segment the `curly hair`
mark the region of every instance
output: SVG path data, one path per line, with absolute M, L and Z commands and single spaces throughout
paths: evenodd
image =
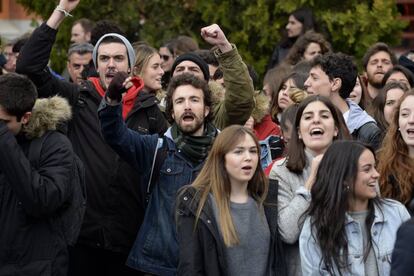
M 321 53 L 322 55 L 326 53 L 332 52 L 332 48 L 329 42 L 325 39 L 323 35 L 312 30 L 309 30 L 303 35 L 297 39 L 297 40 L 290 50 L 286 58 L 285 62 L 291 65 L 295 65 L 304 58 L 304 54 L 306 50 L 311 43 L 315 43 L 319 45 L 321 49 Z
M 407 145 L 403 139 L 399 130 L 399 126 L 400 108 L 402 103 L 406 98 L 414 96 L 414 90 L 411 90 L 402 96 L 394 114 L 393 120 L 385 136 L 382 146 L 379 151 L 378 160 L 378 171 L 380 175 L 379 182 L 382 196 L 392 198 L 406 204 L 411 200 L 413 191 L 414 175 L 414 161 L 409 155 L 409 150 Z
M 172 99 L 176 89 L 180 86 L 189 85 L 193 86 L 194 88 L 202 90 L 204 98 L 203 97 L 205 107 L 209 107 L 211 112 L 205 117 L 204 122 L 210 122 L 213 118 L 213 109 L 212 98 L 210 90 L 207 82 L 196 77 L 192 74 L 184 73 L 172 78 L 170 82 L 168 87 L 167 92 L 165 99 L 166 102 L 165 113 L 167 120 L 171 123 L 175 122 L 172 116 L 173 112 L 173 101 Z
M 357 68 L 351 56 L 341 53 L 328 53 L 321 56 L 317 56 L 312 62 L 312 67 L 320 67 L 323 72 L 328 76 L 331 81 L 335 78 L 340 78 L 342 83 L 339 90 L 339 94 L 343 99 L 347 99 L 352 91 L 355 85 L 358 74 Z

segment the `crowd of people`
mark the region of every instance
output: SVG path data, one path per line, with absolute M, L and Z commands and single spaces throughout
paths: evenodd
M 413 272 L 414 214 L 414 99 L 414 61 L 403 55 L 398 59 L 387 43 L 378 42 L 368 48 L 362 60 L 363 72 L 359 74 L 354 57 L 334 50 L 329 42 L 329 37 L 320 29 L 310 9 L 301 8 L 291 13 L 281 42 L 275 46 L 261 86 L 253 67 L 244 62 L 235 45 L 231 43 L 218 24 L 212 24 L 201 29 L 201 37 L 211 48 L 202 50 L 193 38 L 182 35 L 161 43 L 159 50 L 141 41 L 131 43 L 115 23 L 105 20 L 94 23 L 87 19 L 79 19 L 73 23 L 65 71 L 58 75 L 48 64 L 59 27 L 68 15 L 75 14 L 80 0 L 62 0 L 47 20 L 29 35 L 3 46 L 4 61 L 0 86 L 0 275 L 386 275 L 408 275 Z

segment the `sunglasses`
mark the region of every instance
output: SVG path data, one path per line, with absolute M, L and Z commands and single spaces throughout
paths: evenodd
M 173 57 L 172 56 L 166 55 L 160 55 L 162 59 L 166 62 L 171 58 L 169 57 Z

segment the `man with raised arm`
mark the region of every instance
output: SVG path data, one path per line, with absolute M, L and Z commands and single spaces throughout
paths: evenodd
M 60 0 L 59 4 L 46 22 L 36 29 L 21 52 L 17 65 L 17 71 L 27 75 L 37 85 L 40 97 L 47 97 L 58 94 L 68 99 L 73 109 L 73 118 L 68 127 L 68 136 L 72 143 L 75 151 L 83 162 L 86 170 L 87 206 L 83 226 L 77 243 L 70 251 L 69 275 L 136 275 L 136 272 L 126 266 L 125 262 L 144 216 L 145 208 L 145 190 L 140 191 L 139 175 L 129 164 L 121 160 L 115 152 L 106 144 L 101 134 L 97 111 L 100 102 L 109 84 L 117 72 L 131 73 L 135 60 L 133 48 L 126 38 L 118 34 L 106 34 L 95 45 L 92 56 L 99 77 L 90 78 L 79 85 L 54 78 L 46 68 L 56 36 L 58 28 L 68 14 L 73 12 L 80 1 Z M 126 92 L 122 102 L 123 110 L 122 118 L 130 129 L 143 131 L 145 123 L 140 118 L 147 118 L 145 111 L 137 102 L 143 83 L 140 78 L 132 78 L 133 85 Z M 166 120 L 155 102 L 148 107 L 156 123 L 153 128 L 160 133 L 164 133 L 166 129 Z

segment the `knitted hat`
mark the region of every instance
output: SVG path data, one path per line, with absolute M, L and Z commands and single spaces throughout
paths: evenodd
M 414 73 L 414 62 L 412 61 L 408 58 L 407 57 L 402 55 L 402 57 L 401 55 L 399 59 L 399 63 L 402 67 L 403 66 L 408 69 L 413 73 Z
M 198 65 L 203 73 L 204 77 L 204 79 L 208 82 L 210 78 L 209 68 L 207 63 L 199 56 L 196 54 L 190 52 L 179 56 L 180 57 L 177 57 L 173 64 L 171 71 L 174 75 L 175 68 L 182 62 L 187 60 L 190 61 L 191 61 Z
M 95 67 L 97 68 L 97 58 L 99 45 L 100 45 L 103 39 L 110 36 L 119 38 L 123 43 L 127 49 L 128 61 L 129 67 L 131 70 L 134 65 L 135 61 L 135 53 L 133 48 L 130 42 L 123 36 L 119 34 L 115 33 L 109 33 L 104 35 L 97 41 L 97 42 L 93 50 L 93 52 L 92 56 Z

